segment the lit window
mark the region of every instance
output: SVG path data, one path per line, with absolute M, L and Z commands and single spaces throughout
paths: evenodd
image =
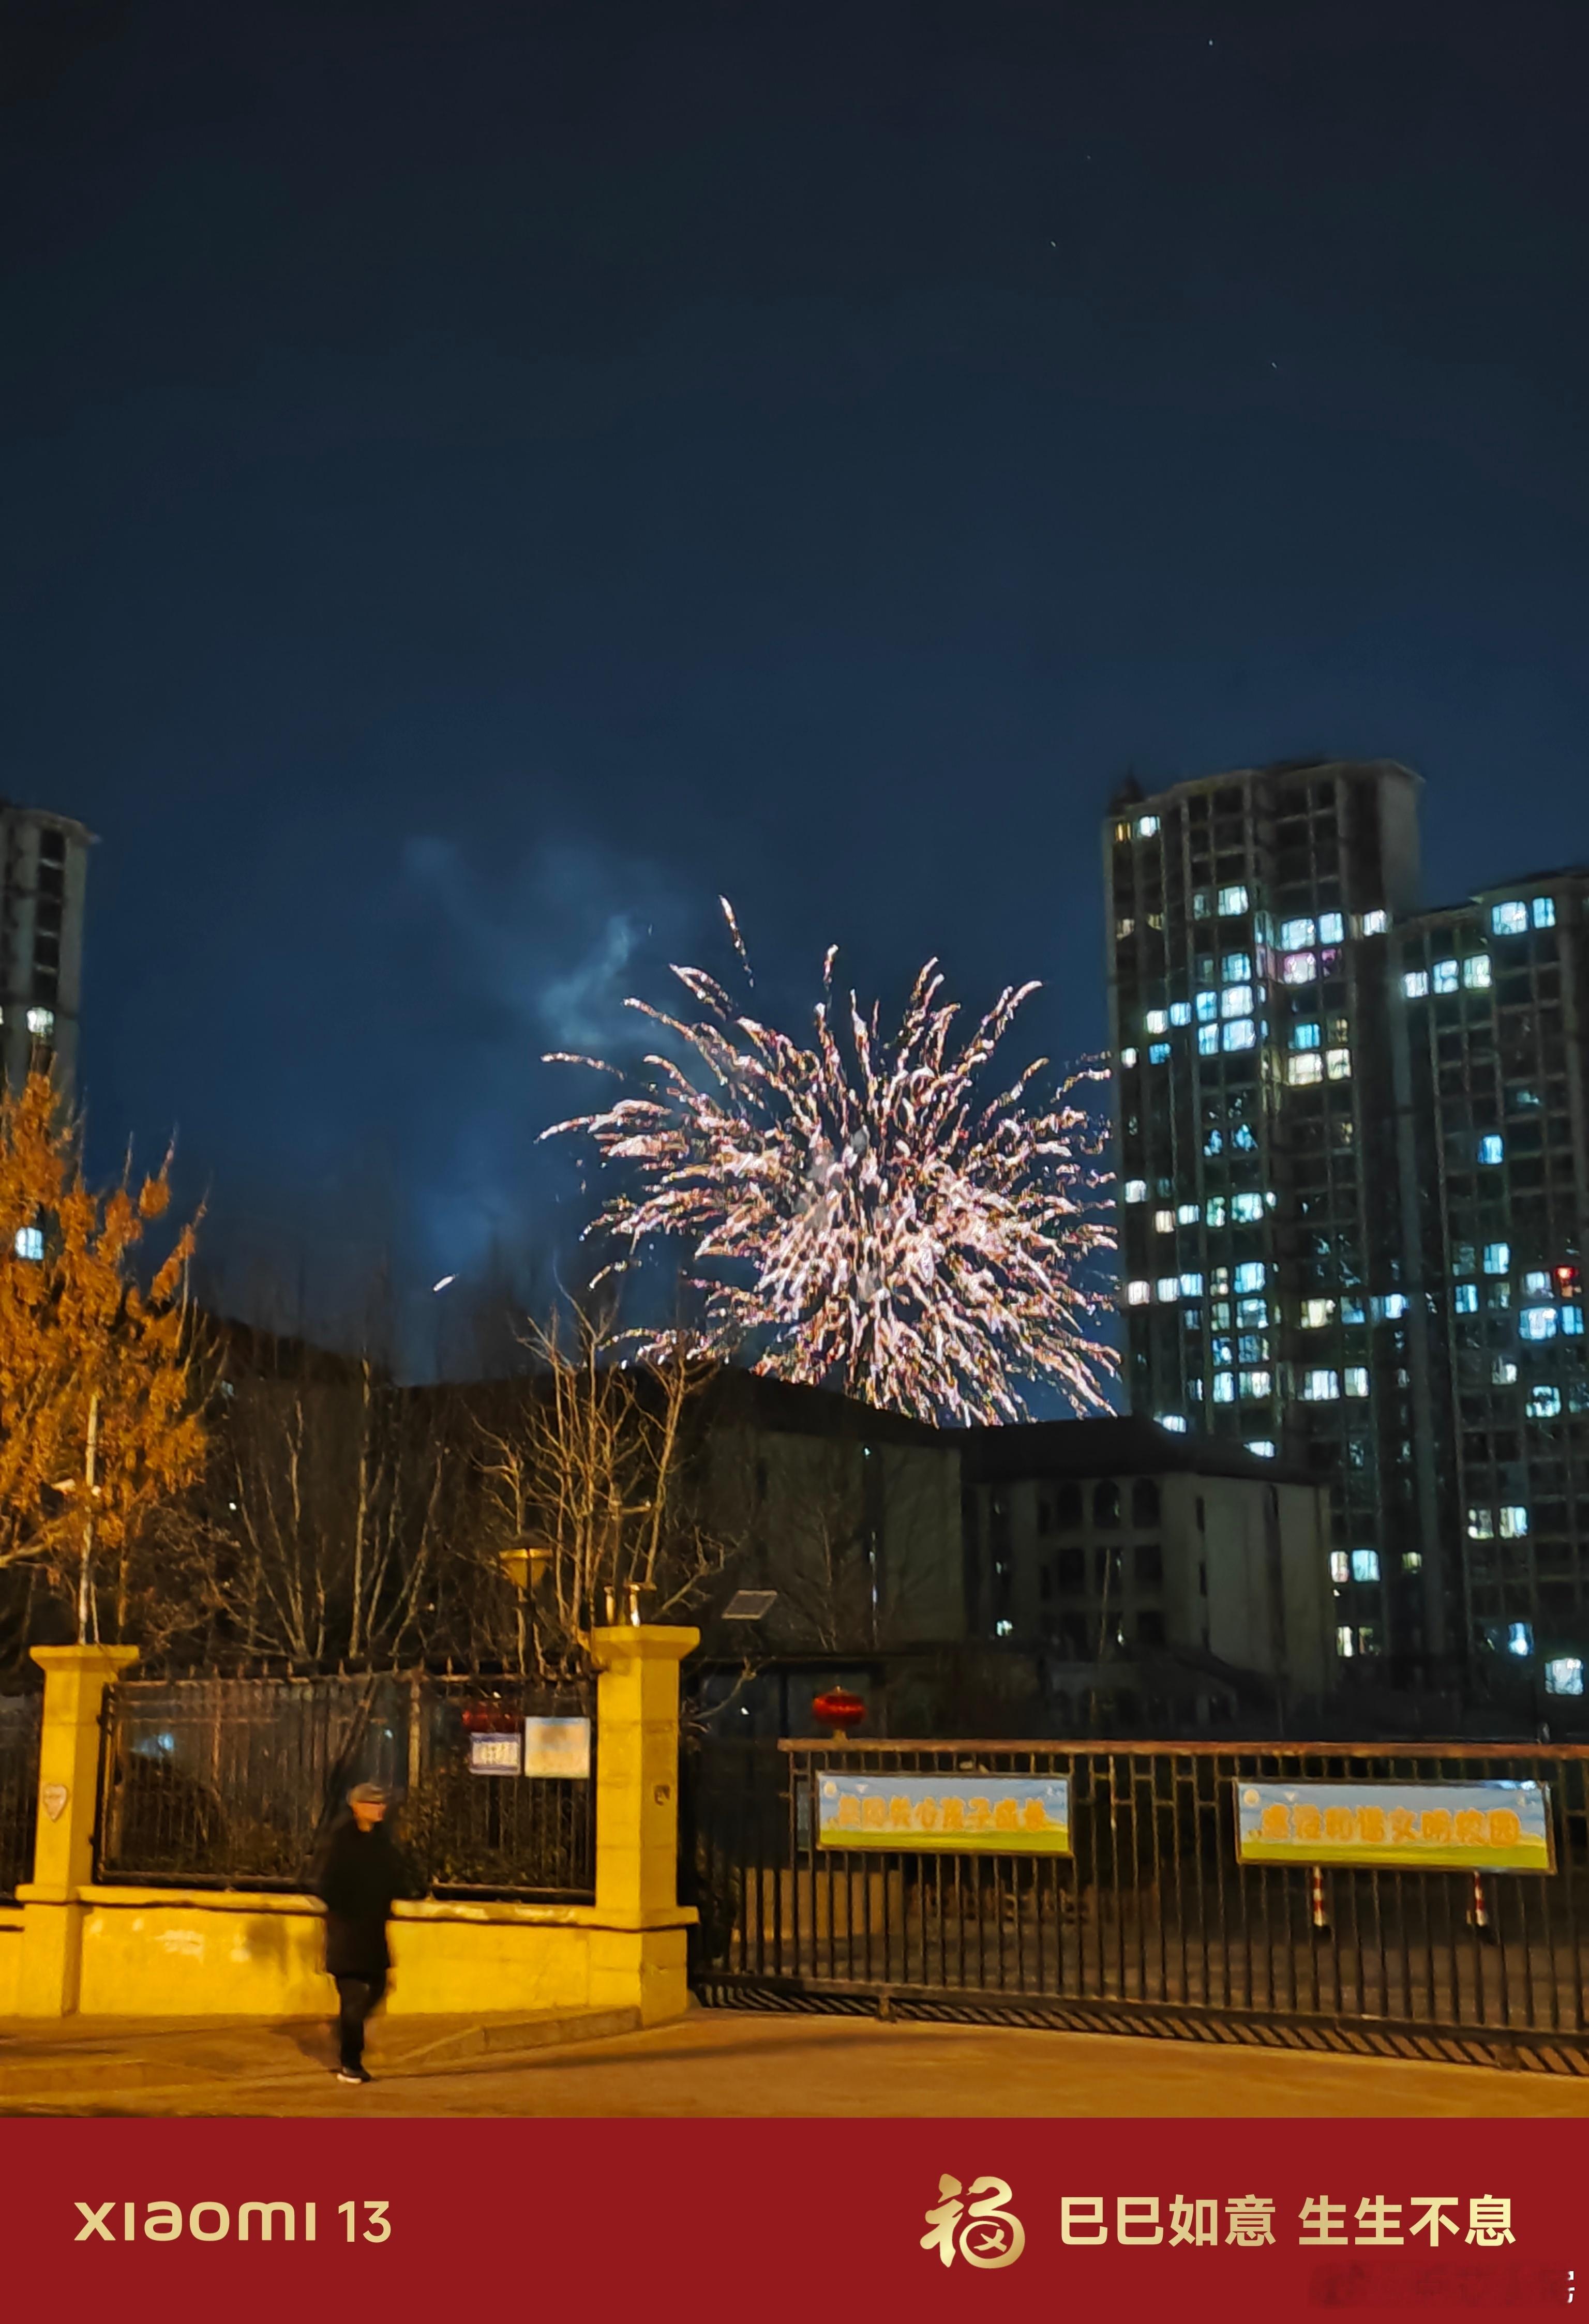
M 1220 997 L 1217 991 L 1210 990 L 1197 992 L 1195 1001 L 1195 1014 L 1199 1023 L 1207 1023 L 1215 1019 L 1219 1013 Z
M 1233 1373 L 1227 1371 L 1218 1371 L 1214 1375 L 1213 1390 L 1213 1401 L 1217 1404 L 1229 1404 L 1235 1400 L 1235 1380 Z
M 1317 974 L 1317 959 L 1314 953 L 1306 951 L 1289 954 L 1284 956 L 1282 964 L 1282 979 L 1285 983 L 1291 986 L 1303 985 L 1316 981 Z
M 1168 1042 L 1150 1044 L 1149 1054 L 1149 1065 L 1159 1065 L 1168 1062 L 1171 1053 Z
M 1136 834 L 1141 838 L 1150 838 L 1158 835 L 1159 828 L 1159 819 L 1154 815 L 1145 815 L 1138 818 L 1136 825 Z
M 1206 1223 L 1212 1227 L 1223 1227 L 1226 1222 L 1227 1208 L 1226 1198 L 1221 1194 L 1209 1197 L 1206 1206 Z
M 1257 1140 L 1250 1126 L 1242 1122 L 1233 1133 L 1232 1144 L 1239 1151 L 1254 1152 L 1258 1150 Z M 1241 1048 L 1253 1046 L 1252 1039 L 1237 1038 L 1244 1034 L 1251 1035 L 1252 1028 L 1238 1024 L 1225 1028 L 1224 1046 L 1228 1048 Z
M 27 1028 L 31 1035 L 47 1040 L 52 1038 L 55 1025 L 54 1014 L 50 1009 L 42 1007 L 30 1007 L 26 1013 Z
M 1547 1296 L 1552 1289 L 1551 1277 L 1546 1270 L 1532 1270 L 1526 1273 L 1524 1278 L 1524 1290 L 1526 1296 L 1538 1298 Z
M 1279 942 L 1283 950 L 1291 951 L 1313 945 L 1316 940 L 1316 922 L 1310 918 L 1298 918 L 1282 923 L 1279 935 Z
M 1220 889 L 1218 895 L 1218 911 L 1222 917 L 1244 913 L 1249 908 L 1249 891 L 1245 885 L 1231 885 Z
M 1271 1373 L 1266 1369 L 1243 1370 L 1240 1376 L 1241 1396 L 1247 1400 L 1263 1400 L 1268 1398 L 1272 1391 Z
M 1217 1054 L 1219 1046 L 1219 1028 L 1213 1024 L 1202 1024 L 1196 1028 L 1196 1047 L 1198 1055 L 1209 1056 Z
M 1519 1505 L 1505 1505 L 1500 1510 L 1500 1534 L 1502 1538 L 1522 1538 L 1528 1536 L 1529 1529 L 1529 1512 L 1526 1507 Z
M 1547 1694 L 1583 1696 L 1584 1691 L 1584 1668 L 1583 1660 L 1577 1656 L 1565 1655 L 1551 1658 L 1545 1663 L 1545 1683 Z
M 1459 979 L 1459 964 L 1454 958 L 1434 963 L 1431 971 L 1431 990 L 1437 994 L 1453 992 L 1457 990 Z
M 1336 1304 L 1333 1297 L 1310 1297 L 1302 1303 L 1300 1319 L 1302 1327 L 1307 1329 L 1324 1328 L 1334 1320 Z
M 1344 1375 L 1345 1396 L 1350 1398 L 1367 1398 L 1370 1393 L 1370 1378 L 1368 1370 L 1364 1367 L 1347 1367 Z
M 1155 1211 L 1153 1218 L 1154 1229 L 1158 1233 L 1169 1233 L 1173 1231 L 1175 1224 L 1175 1212 L 1169 1208 L 1162 1208 Z
M 1320 916 L 1318 923 L 1318 936 L 1321 943 L 1326 945 L 1337 945 L 1344 941 L 1345 933 L 1344 916 L 1338 912 L 1329 912 Z
M 1222 1029 L 1222 1047 L 1227 1052 L 1248 1050 L 1256 1047 L 1257 1039 L 1255 1026 L 1251 1019 L 1240 1019 L 1225 1024 Z M 1240 1133 L 1236 1141 L 1240 1143 Z
M 1304 1052 L 1318 1050 L 1322 1045 L 1322 1026 L 1316 1021 L 1303 1021 L 1293 1024 L 1290 1030 L 1289 1046 L 1292 1050 Z
M 1346 1048 L 1332 1048 L 1326 1053 L 1326 1065 L 1327 1076 L 1331 1081 L 1341 1081 L 1351 1077 L 1352 1068 L 1351 1051 Z
M 1502 1161 L 1504 1149 L 1502 1138 L 1498 1134 L 1491 1133 L 1481 1138 L 1478 1148 L 1478 1161 L 1482 1166 L 1497 1166 Z
M 1520 1336 L 1533 1342 L 1547 1341 L 1557 1336 L 1558 1326 L 1557 1312 L 1552 1307 L 1524 1308 L 1519 1319 Z
M 24 1226 L 16 1231 L 14 1246 L 16 1257 L 29 1261 L 41 1262 L 44 1257 L 44 1241 L 42 1230 L 36 1226 Z
M 1243 1447 L 1249 1453 L 1260 1458 L 1273 1459 L 1277 1456 L 1277 1447 L 1274 1440 L 1247 1440 Z
M 1199 1204 L 1185 1204 L 1178 1206 L 1176 1216 L 1178 1223 L 1185 1225 L 1197 1223 L 1201 1215 Z
M 1491 921 L 1492 933 L 1500 935 L 1513 935 L 1526 932 L 1529 924 L 1528 908 L 1522 901 L 1509 901 L 1492 908 Z
M 1336 1645 L 1338 1655 L 1344 1658 L 1351 1658 L 1354 1652 L 1354 1640 L 1353 1629 L 1348 1627 L 1339 1627 L 1336 1631 Z
M 1128 1069 L 1134 1068 L 1138 1062 L 1138 1050 L 1134 1047 L 1127 1047 L 1121 1052 L 1121 1062 L 1123 1068 Z
M 1179 1277 L 1180 1296 L 1184 1298 L 1195 1298 L 1202 1296 L 1204 1286 L 1204 1277 L 1200 1272 L 1186 1272 Z
M 1190 1023 L 1192 1014 L 1190 1002 L 1180 1001 L 1170 1004 L 1168 1014 L 1170 1026 L 1183 1027 Z
M 1584 1336 L 1584 1311 L 1579 1306 L 1565 1305 L 1559 1311 L 1560 1330 L 1564 1336 Z
M 1222 982 L 1227 985 L 1250 981 L 1252 972 L 1252 956 L 1243 951 L 1224 955 L 1222 962 Z
M 1518 1377 L 1518 1366 L 1514 1360 L 1498 1355 L 1492 1360 L 1491 1377 L 1492 1385 L 1507 1386 L 1516 1383 Z
M 1303 1399 L 1309 1401 L 1336 1401 L 1340 1395 L 1339 1375 L 1333 1370 L 1316 1369 L 1305 1372 L 1301 1392 Z
M 1234 1271 L 1234 1288 L 1238 1294 L 1260 1290 L 1266 1285 L 1267 1276 L 1264 1262 L 1248 1261 L 1238 1265 Z
M 1252 1016 L 1253 1004 L 1252 988 L 1247 984 L 1239 984 L 1227 987 L 1221 996 L 1221 1016 L 1228 1019 Z
M 1406 1315 L 1408 1305 L 1407 1296 L 1398 1292 L 1386 1295 L 1372 1304 L 1376 1320 L 1398 1320 Z
M 1377 1582 L 1380 1578 L 1380 1563 L 1377 1551 L 1358 1549 L 1351 1552 L 1351 1578 L 1355 1582 Z
M 1179 1276 L 1176 1275 L 1156 1279 L 1156 1295 L 1159 1301 L 1163 1304 L 1174 1303 L 1179 1296 Z
M 1488 1507 L 1469 1507 L 1466 1513 L 1466 1530 L 1468 1537 L 1474 1540 L 1487 1540 L 1492 1538 L 1494 1534 L 1493 1514 Z
M 1386 932 L 1389 923 L 1388 914 L 1382 909 L 1372 909 L 1362 915 L 1361 932 L 1365 936 L 1376 936 Z
M 1169 1025 L 1168 1012 L 1164 1010 L 1155 1009 L 1146 1012 L 1143 1028 L 1149 1035 L 1159 1035 L 1167 1031 Z
M 1132 1305 L 1148 1304 L 1151 1296 L 1151 1286 L 1150 1282 L 1141 1279 L 1129 1281 L 1126 1287 L 1127 1303 Z
M 1195 918 L 1204 918 L 1209 916 L 1211 899 L 1209 890 L 1197 889 L 1193 895 L 1193 914 Z
M 1409 1551 L 1402 1554 L 1401 1563 L 1403 1571 L 1407 1572 L 1417 1572 L 1421 1571 L 1422 1563 L 1421 1553 L 1415 1551 Z
M 1464 958 L 1462 967 L 1463 982 L 1468 989 L 1483 989 L 1492 985 L 1491 962 L 1487 954 L 1475 954 Z
M 1551 1384 L 1537 1384 L 1529 1392 L 1526 1406 L 1528 1416 L 1540 1418 L 1557 1416 L 1563 1408 L 1560 1388 Z
M 1130 824 L 1121 820 L 1114 825 L 1114 838 L 1117 843 L 1124 843 L 1130 839 Z
M 1458 1314 L 1472 1314 L 1477 1312 L 1479 1303 L 1477 1285 L 1470 1283 L 1456 1285 L 1453 1296 L 1453 1310 Z
M 1259 1194 L 1248 1192 L 1236 1194 L 1232 1199 L 1232 1216 L 1237 1223 L 1250 1223 L 1261 1221 L 1263 1214 L 1263 1197 Z
M 1406 973 L 1403 978 L 1404 993 L 1409 998 L 1420 998 L 1427 995 L 1429 989 L 1428 974 L 1423 971 L 1413 971 Z
M 1346 1582 L 1350 1578 L 1350 1563 L 1348 1554 L 1342 1550 L 1330 1553 L 1329 1568 L 1332 1582 L 1340 1584 Z
M 1224 1143 L 1223 1134 L 1216 1129 L 1211 1131 L 1205 1143 L 1204 1150 L 1206 1157 L 1211 1157 L 1219 1156 L 1223 1150 Z
M 1505 1275 L 1509 1270 L 1510 1260 L 1510 1248 L 1509 1242 L 1498 1241 L 1484 1246 L 1483 1257 L 1483 1270 L 1488 1275 Z
M 1531 905 L 1532 926 L 1537 929 L 1549 928 L 1556 925 L 1557 913 L 1555 899 L 1548 896 L 1534 897 Z
M 1318 1052 L 1304 1052 L 1290 1056 L 1287 1061 L 1287 1083 L 1292 1086 L 1307 1086 L 1323 1082 L 1325 1070 L 1323 1057 Z
M 1134 933 L 1135 922 L 1133 918 L 1122 918 L 1116 921 L 1116 936 L 1118 940 L 1127 939 Z
M 1140 1178 L 1123 1182 L 1122 1199 L 1127 1204 L 1141 1204 L 1147 1197 L 1147 1183 Z
M 1508 1626 L 1507 1650 L 1513 1655 L 1527 1657 L 1533 1652 L 1533 1632 L 1530 1625 L 1521 1621 L 1513 1621 Z
M 1158 1416 L 1159 1425 L 1170 1433 L 1184 1434 L 1187 1432 L 1187 1424 L 1184 1416 L 1170 1414 L 1161 1414 Z

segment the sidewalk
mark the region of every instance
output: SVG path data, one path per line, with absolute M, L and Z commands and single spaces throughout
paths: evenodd
M 0 2115 L 631 2116 L 1589 2116 L 1589 2078 L 1202 2043 L 954 2024 L 693 2009 L 683 2020 L 641 2032 L 619 2012 L 573 2017 L 374 2021 L 368 2057 L 376 2080 L 359 2089 L 336 2084 L 328 2028 L 309 2023 L 73 2021 L 65 2028 L 0 2022 Z

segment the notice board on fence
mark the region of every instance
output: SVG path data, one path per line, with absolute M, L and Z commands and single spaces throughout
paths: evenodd
M 1531 1781 L 1397 1783 L 1393 1782 L 1261 1782 L 1235 1780 L 1237 1855 L 1242 1863 L 1335 1864 L 1412 1870 L 1554 1871 L 1554 1859 L 1548 1786 Z
M 1067 1779 L 1049 1776 L 993 1775 L 977 1773 L 854 1775 L 824 1769 L 816 1775 L 818 1846 L 823 1848 L 1001 1854 L 1067 1855 L 1070 1852 Z

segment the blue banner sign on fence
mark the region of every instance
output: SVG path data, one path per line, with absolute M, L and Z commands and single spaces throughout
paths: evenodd
M 818 1846 L 830 1849 L 928 1850 L 953 1852 L 1066 1855 L 1070 1852 L 1067 1781 L 1064 1778 L 973 1773 L 853 1775 L 823 1769 L 817 1774 Z
M 1548 1786 L 1535 1782 L 1416 1783 L 1350 1782 L 1283 1784 L 1235 1779 L 1238 1860 L 1244 1863 L 1342 1864 L 1412 1869 L 1553 1871 L 1554 1864 Z
M 516 1732 L 503 1733 L 476 1733 L 469 1736 L 469 1769 L 472 1774 L 519 1775 L 522 1768 L 522 1740 Z

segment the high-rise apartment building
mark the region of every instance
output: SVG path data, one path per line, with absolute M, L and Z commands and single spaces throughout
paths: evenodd
M 63 1088 L 71 1089 L 76 1079 L 87 858 L 94 835 L 74 818 L 0 802 L 0 1049 L 7 1081 L 15 1087 L 35 1057 L 51 1062 Z
M 1173 1432 L 1211 1434 L 1304 1464 L 1331 1489 L 1337 1652 L 1409 1678 L 1529 1664 L 1550 1692 L 1575 1690 L 1589 1651 L 1589 1425 L 1579 1267 L 1589 1203 L 1584 1131 L 1589 1098 L 1589 873 L 1515 881 L 1449 910 L 1418 910 L 1416 776 L 1394 762 L 1315 761 L 1246 770 L 1115 800 L 1105 830 L 1126 1377 L 1134 1406 Z

